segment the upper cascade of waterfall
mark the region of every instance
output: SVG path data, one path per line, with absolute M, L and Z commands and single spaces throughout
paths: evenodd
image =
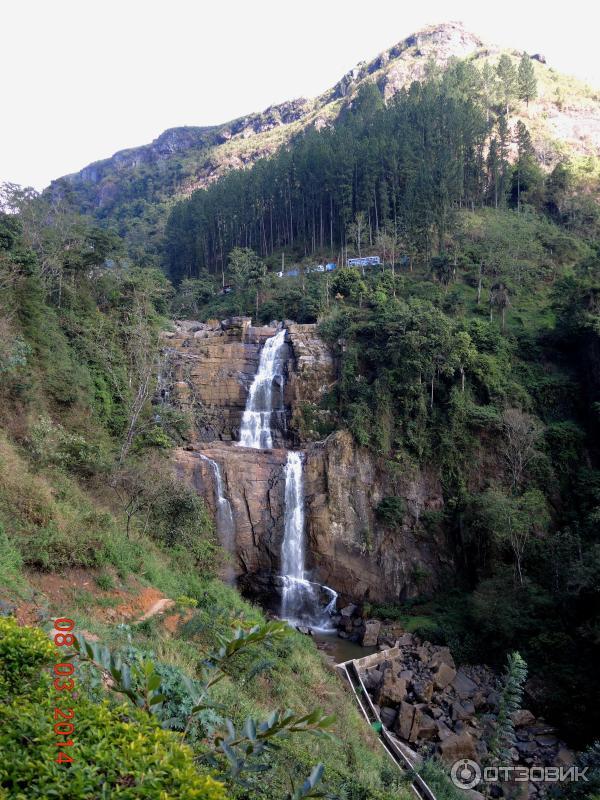
M 281 411 L 283 407 L 283 388 L 284 352 L 286 331 L 283 327 L 273 336 L 266 340 L 260 355 L 258 370 L 251 385 L 241 423 L 239 446 L 258 449 L 262 448 L 268 449 L 273 447 L 271 420 L 274 411 Z M 279 391 L 274 391 L 274 383 L 276 378 L 280 379 Z

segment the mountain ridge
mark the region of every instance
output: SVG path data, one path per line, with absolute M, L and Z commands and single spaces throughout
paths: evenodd
M 287 145 L 295 136 L 312 127 L 318 130 L 333 124 L 344 108 L 350 106 L 356 93 L 365 82 L 375 83 L 387 103 L 402 89 L 423 78 L 432 64 L 443 68 L 453 59 L 467 59 L 481 67 L 488 60 L 493 66 L 502 53 L 508 53 L 515 61 L 523 55 L 521 51 L 504 49 L 487 43 L 459 22 L 446 22 L 425 28 L 404 38 L 369 61 L 359 62 L 333 86 L 314 98 L 296 98 L 218 125 L 170 127 L 150 143 L 119 151 L 109 158 L 93 162 L 79 171 L 53 181 L 46 191 L 52 194 L 69 194 L 80 210 L 103 219 L 130 217 L 130 204 L 138 203 L 133 216 L 149 216 L 161 228 L 168 209 L 173 202 L 211 184 L 232 169 L 243 169 Z M 562 75 L 546 64 L 543 55 L 531 54 L 539 89 L 538 98 L 526 106 L 522 103 L 511 115 L 512 126 L 520 119 L 528 126 L 540 164 L 549 168 L 565 157 L 583 158 L 600 156 L 600 92 L 571 77 Z M 129 236 L 129 230 L 121 224 L 121 234 Z

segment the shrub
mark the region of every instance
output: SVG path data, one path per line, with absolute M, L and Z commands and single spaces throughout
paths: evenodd
M 99 588 L 104 591 L 109 591 L 115 588 L 115 584 L 114 580 L 111 575 L 103 574 L 96 577 L 96 583 Z
M 26 627 L 21 628 L 13 617 L 2 617 L 0 621 L 0 696 L 18 694 L 27 689 L 32 679 L 39 671 L 41 667 L 51 662 L 55 656 L 55 646 L 41 629 Z
M 403 498 L 391 496 L 383 498 L 378 505 L 376 510 L 377 518 L 385 525 L 394 528 L 399 528 L 402 524 L 403 517 L 405 512 L 405 503 Z
M 101 786 L 104 796 L 121 800 L 132 800 L 176 797 L 180 800 L 226 800 L 224 786 L 207 774 L 201 774 L 195 769 L 192 751 L 178 741 L 177 735 L 161 729 L 152 718 L 126 705 L 111 708 L 107 702 L 95 704 L 82 694 L 75 702 L 75 745 L 67 749 L 74 759 L 67 772 L 63 766 L 55 763 L 57 751 L 52 712 L 54 701 L 47 685 L 42 685 L 36 693 L 3 706 L 0 710 L 0 787 L 7 789 L 14 800 L 29 800 L 58 797 L 62 800 L 78 800 L 95 796 Z M 35 741 L 35 747 L 26 746 Z
M 30 439 L 31 455 L 41 466 L 54 465 L 70 471 L 85 475 L 92 474 L 101 464 L 102 458 L 98 446 L 87 441 L 83 436 L 66 431 L 60 424 L 56 424 L 49 417 L 41 417 L 31 428 Z
M 107 703 L 95 703 L 83 692 L 73 701 L 75 732 L 72 737 L 76 745 L 64 749 L 74 760 L 67 769 L 55 761 L 59 749 L 56 745 L 57 734 L 53 731 L 55 698 L 47 676 L 40 672 L 41 667 L 54 659 L 55 647 L 41 630 L 18 626 L 14 619 L 0 619 L 0 692 L 7 690 L 10 696 L 17 689 L 23 693 L 0 706 L 0 796 L 9 796 L 15 800 L 29 800 L 59 797 L 63 800 L 81 800 L 97 795 L 101 787 L 102 796 L 123 800 L 166 800 L 172 796 L 183 800 L 226 800 L 225 787 L 208 774 L 196 771 L 192 751 L 171 732 L 162 730 L 153 718 L 126 704 L 112 707 Z
M 12 542 L 8 537 L 1 523 L 0 524 L 0 574 L 3 588 L 15 589 L 19 589 L 24 583 L 20 570 L 22 563 L 22 559 L 20 554 Z

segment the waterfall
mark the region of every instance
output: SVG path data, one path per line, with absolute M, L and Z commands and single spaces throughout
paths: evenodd
M 289 450 L 285 470 L 285 492 L 284 535 L 282 544 L 281 561 L 283 586 L 282 591 L 282 616 L 293 623 L 307 625 L 313 628 L 324 630 L 331 629 L 330 617 L 335 610 L 337 594 L 332 588 L 307 580 L 305 570 L 305 528 L 303 470 L 303 454 Z M 323 594 L 327 601 L 324 607 Z
M 210 464 L 213 471 L 215 486 L 216 516 L 216 527 L 223 547 L 229 554 L 233 554 L 235 550 L 235 525 L 231 505 L 225 494 L 223 481 L 221 471 L 218 463 L 202 454 L 199 454 L 200 458 Z M 233 583 L 234 577 L 234 571 L 230 564 L 227 573 L 228 582 Z
M 303 453 L 288 450 L 285 471 L 284 533 L 281 554 L 282 603 L 281 610 L 282 617 L 293 624 L 300 624 L 323 630 L 331 629 L 331 616 L 335 611 L 337 593 L 332 589 L 307 579 L 305 569 L 305 531 L 303 465 Z M 273 445 L 271 424 L 275 413 L 284 413 L 283 400 L 284 351 L 286 330 L 282 328 L 273 336 L 266 340 L 260 355 L 258 369 L 250 388 L 241 423 L 239 446 L 258 449 L 271 449 Z M 279 378 L 279 396 L 275 396 L 274 385 Z
M 286 332 L 283 328 L 273 336 L 266 340 L 260 355 L 258 370 L 251 385 L 241 423 L 239 446 L 251 448 L 272 448 L 271 418 L 273 411 L 283 411 L 283 351 Z M 279 398 L 275 398 L 278 402 L 274 408 L 274 389 L 273 385 L 276 378 L 280 378 Z

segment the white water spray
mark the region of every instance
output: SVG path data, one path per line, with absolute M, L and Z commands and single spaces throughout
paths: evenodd
M 285 472 L 285 491 L 284 532 L 281 555 L 282 579 L 282 617 L 294 624 L 300 624 L 321 630 L 331 630 L 331 616 L 335 611 L 337 594 L 333 589 L 308 580 L 305 571 L 305 526 L 303 472 L 303 453 L 288 451 Z M 258 370 L 251 386 L 241 423 L 239 445 L 244 447 L 269 449 L 273 447 L 272 431 L 271 427 L 274 413 L 284 414 L 283 396 L 284 352 L 286 331 L 282 328 L 273 336 L 266 340 L 260 355 Z M 278 378 L 279 390 L 276 395 L 274 385 Z
M 272 337 L 266 340 L 260 355 L 258 370 L 251 385 L 241 423 L 239 446 L 258 449 L 263 448 L 268 449 L 273 447 L 271 428 L 271 418 L 274 411 L 281 411 L 283 407 L 283 354 L 286 332 L 284 327 Z M 280 379 L 279 397 L 275 397 L 273 384 L 276 378 Z
M 323 630 L 331 629 L 331 616 L 335 610 L 337 594 L 332 588 L 307 580 L 305 569 L 305 529 L 303 467 L 302 454 L 298 452 L 288 451 L 285 471 L 285 498 L 284 531 L 281 555 L 283 585 L 282 594 L 282 616 L 295 624 L 304 624 L 316 629 Z M 329 602 L 323 607 L 322 594 L 327 596 Z

